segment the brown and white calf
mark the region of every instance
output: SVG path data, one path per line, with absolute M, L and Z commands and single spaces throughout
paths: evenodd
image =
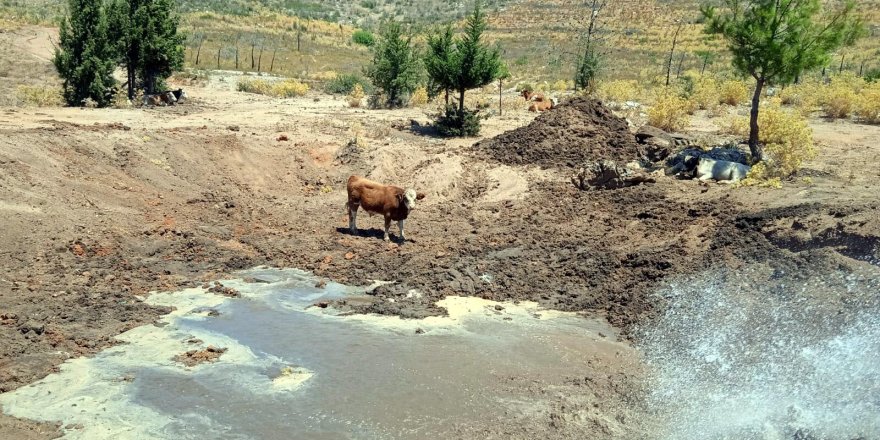
M 347 181 L 349 227 L 353 234 L 357 234 L 356 220 L 358 208 L 362 207 L 367 213 L 383 215 L 385 221 L 384 240 L 388 241 L 390 225 L 392 220 L 397 221 L 399 227 L 401 240 L 405 240 L 404 223 L 410 213 L 415 207 L 416 201 L 424 199 L 425 195 L 410 188 L 405 189 L 400 187 L 381 184 L 358 176 L 352 175 Z
M 557 103 L 554 97 L 549 100 L 536 101 L 531 104 L 528 109 L 531 112 L 541 112 L 550 110 L 556 107 Z
M 535 92 L 526 89 L 521 92 L 521 96 L 527 101 L 545 101 L 546 99 L 544 94 L 539 92 Z

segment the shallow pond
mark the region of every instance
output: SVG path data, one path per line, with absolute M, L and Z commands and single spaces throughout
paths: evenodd
M 459 430 L 492 425 L 503 418 L 530 413 L 531 397 L 509 381 L 541 383 L 544 379 L 583 375 L 597 358 L 611 359 L 631 350 L 603 321 L 539 309 L 535 303 L 501 304 L 478 299 L 451 297 L 438 303 L 449 311 L 449 316 L 416 320 L 370 315 L 342 316 L 331 308 L 315 307 L 315 302 L 345 297 L 356 301 L 363 291 L 334 283 L 316 289 L 316 279 L 303 272 L 292 270 L 256 269 L 222 284 L 240 291 L 242 298 L 229 298 L 197 289 L 150 295 L 148 302 L 177 308 L 157 324 L 136 328 L 117 338 L 126 343 L 107 349 L 93 358 L 68 360 L 57 374 L 0 397 L 5 412 L 24 418 L 61 421 L 69 438 L 199 438 L 322 439 L 453 438 Z M 177 355 L 210 346 L 227 349 L 217 360 L 188 367 L 172 359 Z

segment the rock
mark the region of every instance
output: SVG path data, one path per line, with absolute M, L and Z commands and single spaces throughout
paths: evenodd
M 691 142 L 680 135 L 671 134 L 653 126 L 645 125 L 638 130 L 635 135 L 637 141 L 641 144 L 645 145 L 645 155 L 652 163 L 666 159 L 672 152 L 675 146 L 681 143 L 686 145 Z
M 662 139 L 671 140 L 668 133 L 658 128 L 649 125 L 645 125 L 640 128 L 635 134 L 636 140 L 640 143 L 645 143 L 649 139 L 654 138 L 658 138 Z
M 591 163 L 580 169 L 578 173 L 571 178 L 572 183 L 581 190 L 606 189 L 615 189 L 638 185 L 644 183 L 652 183 L 656 180 L 643 172 L 632 171 L 618 165 L 614 161 L 606 160 Z
M 240 126 L 236 125 L 229 125 L 231 126 L 227 126 L 227 129 L 234 132 L 239 132 L 240 130 Z
M 41 335 L 44 331 L 45 328 L 43 324 L 36 321 L 30 320 L 25 323 L 18 328 L 24 334 L 31 332 L 37 335 Z

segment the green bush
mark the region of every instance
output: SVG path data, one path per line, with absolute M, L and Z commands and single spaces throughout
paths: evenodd
M 373 94 L 373 87 L 369 80 L 357 74 L 341 74 L 328 81 L 324 85 L 324 89 L 326 93 L 335 94 L 349 94 L 354 89 L 355 85 L 360 84 L 364 92 L 368 94 Z
M 354 32 L 352 36 L 352 40 L 356 43 L 364 46 L 371 47 L 375 44 L 375 37 L 370 31 L 359 29 Z
M 441 135 L 452 137 L 473 136 L 479 135 L 480 130 L 480 119 L 483 119 L 479 114 L 479 110 L 471 110 L 465 109 L 461 111 L 456 107 L 452 105 L 447 105 L 444 113 L 440 113 L 435 120 L 435 127 Z

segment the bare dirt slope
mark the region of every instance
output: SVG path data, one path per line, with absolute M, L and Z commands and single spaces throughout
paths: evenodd
M 375 301 L 360 310 L 412 316 L 441 313 L 432 303 L 447 294 L 475 295 L 490 299 L 533 299 L 553 308 L 599 313 L 624 330 L 658 312 L 649 292 L 663 282 L 716 265 L 766 264 L 765 281 L 840 268 L 857 269 L 864 259 L 877 259 L 880 127 L 815 121 L 823 155 L 805 171 L 813 181 L 794 180 L 779 190 L 708 185 L 662 177 L 654 184 L 611 191 L 581 192 L 569 183 L 566 168 L 544 169 L 528 162 L 501 162 L 473 150 L 473 140 L 441 140 L 408 129 L 411 120 L 426 121 L 424 110 L 374 111 L 347 108 L 343 100 L 317 94 L 299 99 L 279 100 L 233 92 L 234 77 L 189 90 L 194 99 L 185 105 L 170 108 L 117 110 L 3 108 L 0 112 L 0 326 L 0 392 L 20 387 L 52 371 L 67 357 L 91 354 L 113 343 L 114 334 L 150 322 L 163 312 L 140 303 L 138 295 L 190 286 L 259 264 L 303 268 L 344 283 L 365 284 L 374 279 L 396 282 L 376 290 Z M 574 377 L 561 382 L 556 417 L 529 422 L 532 436 L 634 438 L 626 423 L 589 425 L 571 420 L 607 420 L 612 411 L 594 415 L 591 401 L 628 402 L 639 391 L 624 387 L 636 370 L 608 364 L 608 380 L 588 381 Z M 419 189 L 429 195 L 410 217 L 406 244 L 382 242 L 379 217 L 360 216 L 361 237 L 347 234 L 344 181 L 352 173 Z M 487 121 L 484 138 L 528 124 L 533 117 L 524 111 Z M 462 433 L 466 437 L 504 437 L 504 426 L 495 433 Z M 24 429 L 20 422 L 0 419 L 2 429 Z M 412 288 L 425 295 L 407 297 Z

